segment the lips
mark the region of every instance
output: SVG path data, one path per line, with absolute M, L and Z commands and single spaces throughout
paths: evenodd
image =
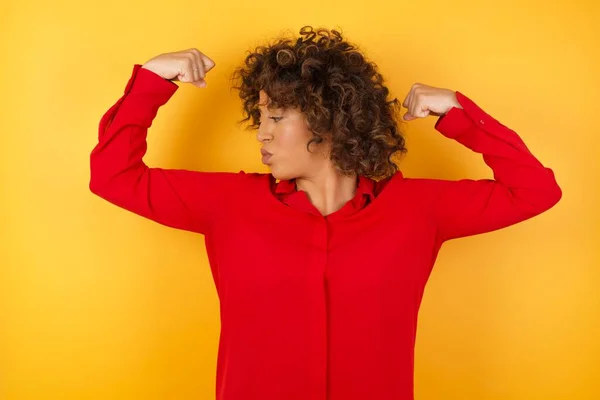
M 266 149 L 261 149 L 262 161 L 263 164 L 268 164 L 269 161 L 272 155 L 272 154 L 265 150 Z

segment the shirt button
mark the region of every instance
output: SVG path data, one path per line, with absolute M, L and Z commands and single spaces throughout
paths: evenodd
M 480 124 L 484 124 L 484 120 L 481 119 L 479 122 Z

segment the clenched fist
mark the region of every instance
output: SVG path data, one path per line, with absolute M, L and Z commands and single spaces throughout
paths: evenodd
M 402 104 L 407 110 L 403 118 L 408 121 L 418 118 L 424 118 L 430 115 L 441 116 L 447 113 L 453 107 L 462 108 L 456 97 L 456 93 L 450 89 L 438 88 L 418 83 L 414 83 Z
M 206 75 L 215 65 L 214 61 L 202 53 L 198 49 L 192 48 L 186 50 L 175 52 L 161 54 L 147 61 L 142 67 L 155 73 L 167 80 L 176 80 L 187 83 L 191 83 L 198 87 L 206 87 L 207 83 L 205 79 Z

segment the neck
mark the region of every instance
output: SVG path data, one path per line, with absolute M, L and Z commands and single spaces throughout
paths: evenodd
M 357 175 L 347 176 L 343 175 L 332 169 L 325 169 L 310 177 L 300 177 L 296 178 L 296 182 L 297 190 L 305 191 L 312 204 L 325 216 L 333 213 L 342 208 L 344 204 L 353 198 L 355 194 L 357 186 Z

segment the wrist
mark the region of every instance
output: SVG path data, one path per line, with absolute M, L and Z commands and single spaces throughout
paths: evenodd
M 463 108 L 457 98 L 456 92 L 453 92 L 451 100 L 452 100 L 451 105 L 451 106 L 448 111 L 450 111 L 453 107 L 461 109 Z

